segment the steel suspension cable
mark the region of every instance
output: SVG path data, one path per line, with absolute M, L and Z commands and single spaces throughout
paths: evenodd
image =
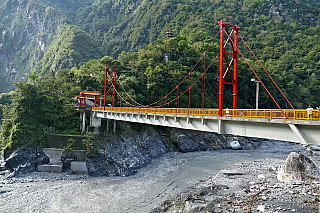
M 196 64 L 191 70 L 180 82 L 177 86 L 179 87 L 185 80 L 189 75 L 190 72 L 191 74 L 200 62 L 204 56 L 203 54 Z M 157 103 L 165 99 L 165 97 L 170 95 L 173 91 L 174 92 L 175 89 L 176 91 L 176 87 L 170 91 L 167 95 L 157 101 L 153 103 L 148 105 L 149 106 L 155 105 L 156 104 L 157 106 Z M 211 42 L 209 46 L 206 50 L 205 53 L 207 53 L 207 52 L 210 48 L 217 37 L 219 33 L 219 30 L 216 35 L 212 41 Z
M 284 112 L 277 102 L 266 87 L 259 77 L 251 66 L 246 59 L 242 53 L 239 49 L 240 48 L 236 47 L 237 51 L 241 54 L 242 57 L 245 61 L 254 74 L 260 82 L 261 84 L 272 99 L 277 106 L 282 112 L 285 117 L 285 113 Z M 231 43 L 233 43 L 232 39 L 230 39 Z
M 191 70 L 180 82 L 174 89 L 165 96 L 157 101 L 153 103 L 146 106 L 147 105 L 143 105 L 134 100 L 126 91 L 120 82 L 118 78 L 117 78 L 119 83 L 124 91 L 125 91 L 126 95 L 134 102 L 138 105 L 142 106 L 143 107 L 148 107 L 154 105 L 155 105 L 159 107 L 164 106 L 162 105 L 158 106 L 158 104 L 158 103 L 166 98 L 166 100 L 168 96 L 182 84 L 187 77 L 191 75 L 191 74 L 200 62 L 204 56 L 204 54 L 203 54 L 196 64 Z M 206 49 L 205 54 L 207 53 L 207 52 L 210 48 L 217 37 L 219 33 L 219 31 L 211 42 L 208 48 Z M 116 90 L 113 85 L 111 86 L 114 88 L 118 95 L 120 94 Z M 128 104 L 128 103 L 127 101 L 120 96 L 124 101 Z M 135 105 L 129 103 L 132 107 L 133 106 Z M 167 103 L 163 104 L 165 105 L 169 104 Z M 107 72 L 108 76 L 110 76 L 109 73 L 108 74 Z M 191 87 L 189 86 L 190 90 L 192 86 Z M 211 65 L 208 67 L 209 68 Z M 180 97 L 179 95 L 178 97 Z M 112 79 L 112 76 L 111 77 Z
M 266 73 L 268 76 L 272 81 L 277 88 L 280 92 L 282 95 L 286 100 L 292 108 L 293 109 L 294 109 L 293 105 L 290 102 L 279 87 L 278 86 L 271 76 L 270 75 L 269 73 L 261 63 L 257 57 L 256 56 L 251 49 L 244 40 L 240 34 L 239 35 L 241 39 L 244 43 L 251 53 L 255 58 Z
M 144 107 L 148 107 L 146 106 L 141 104 L 134 100 L 127 92 L 124 88 L 119 79 L 118 77 L 117 79 L 122 89 L 125 93 L 130 99 L 132 101 L 138 105 Z
M 159 106 L 159 107 L 164 106 L 168 104 L 169 104 L 177 99 L 179 100 L 179 98 L 192 88 L 203 76 L 208 70 L 215 61 L 216 60 L 218 56 L 216 57 L 215 57 L 208 67 L 206 69 L 193 83 L 194 84 L 191 84 L 190 88 L 188 88 L 182 93 L 177 97 L 169 102 L 165 104 Z
M 129 103 L 130 102 L 128 102 L 122 97 L 112 83 L 112 86 L 115 91 L 120 98 L 128 105 L 130 105 L 134 107 L 134 105 Z

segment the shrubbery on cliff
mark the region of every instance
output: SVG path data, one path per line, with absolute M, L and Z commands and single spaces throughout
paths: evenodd
M 40 146 L 45 145 L 45 135 L 48 133 L 77 133 L 79 128 L 79 118 L 72 106 L 73 102 L 69 99 L 54 92 L 43 88 L 43 84 L 34 85 L 27 83 L 20 82 L 15 85 L 17 88 L 12 97 L 12 112 L 11 119 L 4 120 L 2 127 L 3 129 L 0 136 L 1 148 L 5 149 L 9 148 L 14 149 L 19 147 L 34 146 Z

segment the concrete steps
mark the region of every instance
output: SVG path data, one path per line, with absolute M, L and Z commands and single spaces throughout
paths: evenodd
M 38 171 L 43 172 L 62 173 L 62 160 L 61 162 L 62 153 L 63 149 L 51 148 L 44 148 L 43 150 L 45 154 L 49 157 L 50 163 L 50 164 L 39 165 L 38 167 Z M 73 151 L 69 151 L 76 156 L 77 161 L 72 161 L 70 165 L 70 168 L 74 173 L 79 174 L 88 174 L 88 170 L 86 166 L 86 151 L 84 150 L 71 150 Z
M 38 171 L 41 172 L 45 172 L 58 173 L 62 173 L 62 165 L 48 164 L 42 164 L 44 165 L 39 165 L 38 167 Z

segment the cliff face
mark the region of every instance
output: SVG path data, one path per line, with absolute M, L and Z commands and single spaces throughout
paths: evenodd
M 48 46 L 57 35 L 65 19 L 61 15 L 60 13 L 52 8 L 47 8 L 32 1 L 8 1 L 3 4 L 0 10 L 0 17 L 3 18 L 0 23 L 0 93 L 9 91 L 13 88 L 12 84 L 18 80 L 22 80 L 26 78 L 28 73 L 32 70 L 34 66 L 42 57 Z
M 73 43 L 73 39 L 79 42 L 79 32 L 75 35 L 71 33 L 70 26 L 71 21 L 75 16 L 75 12 L 79 7 L 84 5 L 84 1 L 80 0 L 76 1 L 57 1 L 53 4 L 51 1 L 29 0 L 8 0 L 6 1 L 0 1 L 0 89 L 0 93 L 7 92 L 13 89 L 13 83 L 19 80 L 25 80 L 30 73 L 35 71 L 35 67 L 47 51 L 53 45 L 53 41 L 61 36 L 60 40 L 67 40 Z M 97 47 L 95 54 L 86 50 L 68 46 L 64 47 L 70 51 L 76 51 L 71 57 L 64 59 L 69 62 L 60 62 L 59 65 L 54 64 L 54 53 L 50 54 L 50 61 L 44 60 L 49 67 L 65 68 L 69 68 L 77 65 L 81 62 L 87 61 L 94 58 L 101 58 L 103 55 Z M 97 46 L 89 36 L 83 35 L 80 39 L 84 44 L 93 47 Z M 68 34 L 61 32 L 62 29 L 69 32 Z M 82 54 L 88 57 L 78 57 Z M 79 60 L 70 60 L 75 57 Z M 55 55 L 59 55 L 58 51 Z M 40 66 L 41 69 L 45 66 Z
M 48 46 L 57 35 L 65 19 L 59 12 L 52 8 L 47 8 L 35 1 L 28 1 L 8 1 L 4 3 L 0 9 L 0 17 L 2 17 L 0 24 L 0 93 L 9 91 L 13 88 L 12 84 L 18 80 L 25 79 L 34 66 L 42 57 Z
M 149 125 L 124 123 L 124 121 L 117 125 L 121 128 L 117 130 L 118 134 L 106 134 L 100 137 L 100 142 L 93 147 L 94 151 L 92 155 L 87 157 L 87 164 L 89 175 L 94 176 L 128 176 L 134 174 L 139 168 L 144 167 L 153 159 L 157 158 L 170 151 L 179 152 L 187 152 L 213 150 L 228 148 L 228 141 L 222 136 L 210 133 L 196 131 L 173 129 L 175 128 L 154 127 Z

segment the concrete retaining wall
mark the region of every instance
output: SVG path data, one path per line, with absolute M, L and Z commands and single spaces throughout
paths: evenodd
M 66 147 L 68 145 L 69 139 L 73 139 L 79 147 L 79 149 L 84 149 L 82 140 L 86 139 L 86 136 L 63 135 L 53 134 L 48 134 L 46 137 L 47 147 L 49 148 L 53 148 L 62 149 Z

